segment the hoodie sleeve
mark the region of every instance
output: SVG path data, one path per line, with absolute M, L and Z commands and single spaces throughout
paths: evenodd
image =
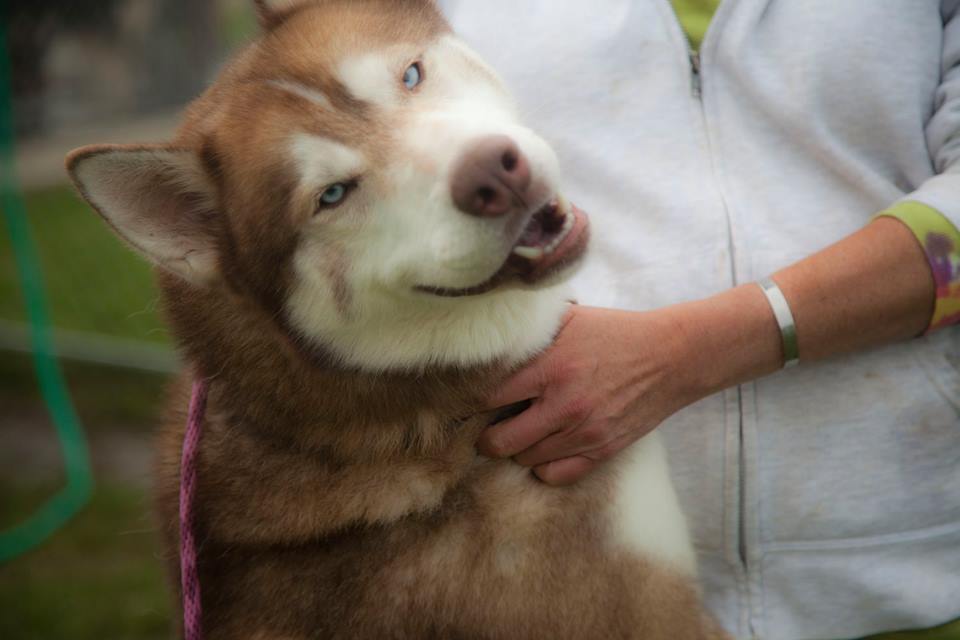
M 944 22 L 941 82 L 936 92 L 934 112 L 926 127 L 927 144 L 936 174 L 880 215 L 897 218 L 912 230 L 927 255 L 936 284 L 937 299 L 928 332 L 960 322 L 960 200 L 960 0 L 946 0 L 940 5 Z
M 902 199 L 919 202 L 939 211 L 953 222 L 954 226 L 960 226 L 960 9 L 960 0 L 943 3 L 942 8 L 944 22 L 941 82 L 936 91 L 933 114 L 926 126 L 927 146 L 937 175 L 924 182 L 917 190 Z

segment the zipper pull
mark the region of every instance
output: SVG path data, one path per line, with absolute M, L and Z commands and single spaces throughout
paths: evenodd
M 700 99 L 702 94 L 701 65 L 700 51 L 691 49 L 689 53 L 689 58 L 691 69 L 691 91 L 694 98 Z

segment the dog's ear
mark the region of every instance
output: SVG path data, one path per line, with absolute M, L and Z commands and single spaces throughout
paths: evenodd
M 254 0 L 255 9 L 260 26 L 266 31 L 273 29 L 284 21 L 294 10 L 307 3 L 307 0 Z
M 194 284 L 207 285 L 217 278 L 217 236 L 219 225 L 215 190 L 197 154 L 193 150 L 164 146 L 135 146 L 97 145 L 74 150 L 67 158 L 68 173 L 82 195 L 124 240 L 154 263 Z
M 317 2 L 317 0 L 253 0 L 258 21 L 262 29 L 268 31 L 278 26 L 298 9 L 305 5 Z M 434 9 L 439 9 L 436 0 L 415 0 L 421 4 L 425 4 Z

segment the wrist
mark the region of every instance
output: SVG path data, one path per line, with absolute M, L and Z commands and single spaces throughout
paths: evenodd
M 733 386 L 777 371 L 783 366 L 783 351 L 780 330 L 770 304 L 760 287 L 753 283 L 728 290 L 709 298 L 667 307 L 663 311 L 673 326 L 678 339 L 682 373 L 690 394 L 699 399 Z

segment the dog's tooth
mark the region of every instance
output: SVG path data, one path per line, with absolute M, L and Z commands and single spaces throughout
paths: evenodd
M 556 250 L 566 237 L 569 233 L 570 229 L 565 229 L 559 234 L 545 247 L 544 252 L 547 254 L 549 254 Z
M 567 234 L 562 232 L 552 240 L 549 244 L 547 248 L 548 252 L 552 252 L 562 242 Z
M 538 260 L 544 256 L 544 249 L 536 247 L 517 246 L 513 249 L 513 253 L 519 257 L 531 260 Z
M 551 244 L 559 245 L 570 233 L 574 227 L 575 221 L 574 217 L 571 215 L 565 220 L 560 232 Z
M 571 204 L 562 194 L 558 194 L 557 198 L 557 204 L 558 210 L 568 216 L 570 215 L 571 211 Z

